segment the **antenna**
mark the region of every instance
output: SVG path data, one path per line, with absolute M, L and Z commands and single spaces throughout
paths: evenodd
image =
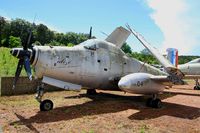
M 106 32 L 100 31 L 100 33 L 101 33 L 107 37 L 108 37 L 108 34 L 104 33 Z

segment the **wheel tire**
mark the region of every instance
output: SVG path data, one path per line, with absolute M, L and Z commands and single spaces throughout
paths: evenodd
M 194 90 L 197 90 L 197 86 L 194 86 Z
M 87 95 L 96 95 L 97 93 L 95 89 L 88 89 L 87 91 Z
M 198 85 L 196 86 L 194 86 L 194 90 L 200 90 L 200 86 Z
M 200 86 L 197 86 L 197 90 L 200 90 Z
M 47 99 L 45 100 L 40 103 L 40 111 L 49 111 L 53 109 L 53 102 L 51 100 Z
M 153 99 L 152 106 L 154 108 L 161 108 L 162 107 L 162 103 L 160 99 L 155 99 L 154 101 Z
M 152 98 L 148 98 L 146 104 L 147 107 L 152 107 L 152 106 L 153 99 Z

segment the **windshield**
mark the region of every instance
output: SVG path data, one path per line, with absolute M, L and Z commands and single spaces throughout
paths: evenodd
M 80 44 L 82 46 L 87 49 L 94 50 L 98 49 L 97 48 L 96 41 L 93 39 L 89 39 L 91 40 L 88 40 Z

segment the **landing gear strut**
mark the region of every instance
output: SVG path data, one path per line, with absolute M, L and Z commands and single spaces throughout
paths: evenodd
M 44 84 L 42 84 L 38 86 L 37 89 L 37 93 L 35 97 L 36 99 L 40 104 L 40 111 L 49 111 L 53 109 L 53 102 L 51 100 L 47 99 L 42 101 L 42 98 L 44 94 Z
M 194 90 L 200 90 L 200 82 L 199 84 L 198 79 L 195 79 L 196 85 L 195 83 Z
M 153 97 L 152 98 L 148 98 L 147 103 L 146 101 L 146 105 L 149 107 L 156 108 L 161 108 L 162 107 L 162 103 L 161 100 L 157 98 L 157 94 L 153 94 Z

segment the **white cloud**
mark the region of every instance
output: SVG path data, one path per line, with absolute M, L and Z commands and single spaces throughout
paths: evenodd
M 197 43 L 197 40 L 196 35 L 193 34 L 196 29 L 194 29 L 194 27 L 189 19 L 193 19 L 188 15 L 188 13 L 190 9 L 188 5 L 185 0 L 147 0 L 147 3 L 149 7 L 153 9 L 153 13 L 149 16 L 153 19 L 155 23 L 160 29 L 163 33 L 164 37 L 164 40 L 161 48 L 163 52 L 166 48 L 176 48 L 178 49 L 180 54 L 191 54 L 192 52 L 193 47 L 195 47 Z

